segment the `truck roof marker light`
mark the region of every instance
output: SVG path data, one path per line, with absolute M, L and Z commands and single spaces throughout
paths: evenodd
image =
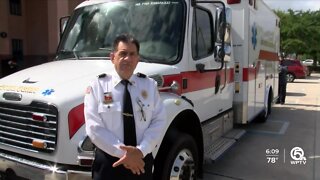
M 32 115 L 32 119 L 36 121 L 40 121 L 45 122 L 47 121 L 47 117 L 43 114 L 33 113 Z
M 38 148 L 42 149 L 46 149 L 47 147 L 47 143 L 41 140 L 35 139 L 32 141 L 32 146 Z
M 230 4 L 237 4 L 241 3 L 241 0 L 227 0 L 227 3 Z
M 80 129 L 85 122 L 84 113 L 84 104 L 81 104 L 75 107 L 69 112 L 68 117 L 69 135 L 70 140 L 76 132 Z

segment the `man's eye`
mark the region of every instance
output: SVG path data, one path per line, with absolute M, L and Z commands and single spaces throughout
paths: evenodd
M 126 52 L 119 52 L 119 56 L 122 57 L 126 57 L 128 53 Z

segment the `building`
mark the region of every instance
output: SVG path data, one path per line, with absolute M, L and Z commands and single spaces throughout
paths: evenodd
M 32 66 L 46 62 L 51 61 L 54 57 L 59 40 L 60 32 L 59 28 L 60 26 L 60 18 L 71 14 L 72 10 L 80 3 L 85 0 L 0 0 L 0 77 L 7 75 L 19 69 L 23 69 Z

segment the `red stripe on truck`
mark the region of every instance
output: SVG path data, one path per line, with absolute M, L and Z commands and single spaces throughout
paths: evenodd
M 261 61 L 261 60 L 268 61 L 279 61 L 279 58 L 277 53 L 263 50 L 260 50 L 259 56 L 259 60 L 258 60 L 256 65 L 253 67 L 244 67 L 243 70 L 243 81 L 248 81 L 255 80 L 260 69 Z
M 178 82 L 181 88 L 178 94 L 181 94 L 190 92 L 197 91 L 210 88 L 214 88 L 216 85 L 216 81 L 218 76 L 220 76 L 220 86 L 222 86 L 226 83 L 227 84 L 234 82 L 234 69 L 233 68 L 225 70 L 205 72 L 201 73 L 197 71 L 182 72 L 181 74 L 171 75 L 165 75 L 164 78 L 164 85 L 162 86 L 166 87 L 171 85 L 172 81 L 174 81 Z M 186 83 L 186 87 L 183 87 L 183 82 Z

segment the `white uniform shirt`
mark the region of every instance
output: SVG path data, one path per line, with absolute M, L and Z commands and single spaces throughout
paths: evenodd
M 121 79 L 116 72 L 111 75 L 107 75 L 97 78 L 87 90 L 84 102 L 84 108 L 86 127 L 86 131 L 92 142 L 99 148 L 110 155 L 120 158 L 126 153 L 118 147 L 123 144 L 123 120 L 122 113 L 123 101 L 124 85 L 120 83 Z M 144 156 L 153 151 L 158 144 L 160 143 L 163 131 L 166 124 L 166 115 L 164 107 L 159 95 L 156 82 L 154 80 L 144 76 L 140 77 L 134 73 L 129 80 L 132 83 L 128 87 L 131 97 L 134 114 L 136 129 L 137 148 L 140 149 Z

